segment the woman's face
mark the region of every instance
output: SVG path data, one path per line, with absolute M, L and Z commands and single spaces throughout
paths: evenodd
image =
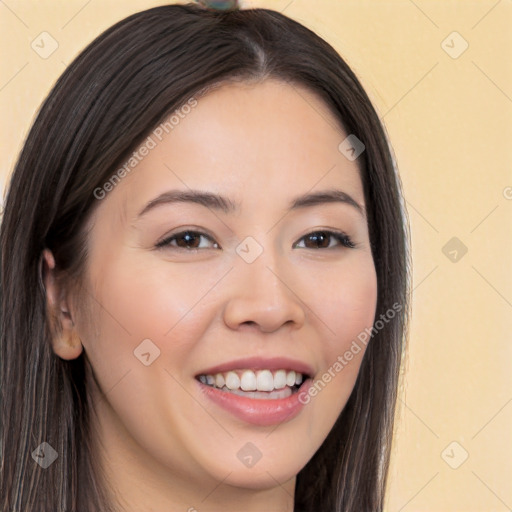
M 321 445 L 346 403 L 353 388 L 365 347 L 345 358 L 358 334 L 373 325 L 377 296 L 377 280 L 369 242 L 363 191 L 357 161 L 348 159 L 338 147 L 348 134 L 343 133 L 323 102 L 303 88 L 268 79 L 258 85 L 230 84 L 197 99 L 165 128 L 155 130 L 138 153 L 139 162 L 100 201 L 90 223 L 86 302 L 93 316 L 75 310 L 75 324 L 100 389 L 94 388 L 100 438 L 119 484 L 127 493 L 136 491 L 127 481 L 159 488 L 164 484 L 185 495 L 192 488 L 202 497 L 213 491 L 212 500 L 228 488 L 260 490 L 280 487 L 279 492 L 293 495 L 294 478 Z M 260 391 L 259 398 L 248 398 L 203 383 L 199 380 L 248 389 L 280 388 L 279 392 Z M 298 393 L 283 384 L 293 383 L 293 371 L 310 376 Z M 346 200 L 306 199 L 322 191 L 338 191 Z M 173 201 L 176 193 L 206 193 L 210 199 Z M 309 393 L 306 388 L 326 374 L 331 375 L 317 393 Z M 354 244 L 352 248 L 329 232 L 344 232 Z

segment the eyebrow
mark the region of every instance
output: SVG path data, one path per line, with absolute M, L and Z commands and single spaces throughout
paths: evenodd
M 218 194 L 196 190 L 172 190 L 163 193 L 154 199 L 148 202 L 138 215 L 140 217 L 149 211 L 160 205 L 184 202 L 188 202 L 198 204 L 214 210 L 221 211 L 227 214 L 239 212 L 240 208 L 240 204 L 234 202 L 230 199 L 224 196 Z M 307 193 L 294 198 L 289 204 L 287 211 L 290 211 L 327 203 L 341 203 L 349 205 L 356 209 L 361 216 L 365 217 L 365 209 L 348 194 L 338 189 L 329 189 L 312 193 Z

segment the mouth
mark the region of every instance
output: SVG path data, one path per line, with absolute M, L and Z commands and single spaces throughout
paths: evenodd
M 297 393 L 303 382 L 309 378 L 309 375 L 290 369 L 281 368 L 277 370 L 263 369 L 256 370 L 246 368 L 214 373 L 215 374 L 201 374 L 195 377 L 203 384 L 215 388 L 221 391 L 231 393 L 248 398 L 269 400 L 287 398 L 293 394 Z
M 291 421 L 300 414 L 307 402 L 300 398 L 308 392 L 313 380 L 314 371 L 311 366 L 303 362 L 285 357 L 266 358 L 250 357 L 232 361 L 202 370 L 195 377 L 204 400 L 217 406 L 244 423 L 259 426 L 268 426 Z

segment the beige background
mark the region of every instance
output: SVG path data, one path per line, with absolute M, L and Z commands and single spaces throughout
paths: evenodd
M 335 46 L 359 76 L 384 121 L 396 154 L 411 224 L 414 288 L 408 362 L 402 389 L 386 511 L 501 511 L 512 510 L 512 379 L 511 375 L 512 289 L 512 0 L 434 1 L 251 0 L 242 5 L 268 7 L 280 11 L 310 27 Z M 38 106 L 62 70 L 84 46 L 108 26 L 134 12 L 167 2 L 147 0 L 4 0 L 0 2 L 1 73 L 0 77 L 1 153 L 0 185 L 5 184 Z M 55 52 L 43 59 L 30 45 L 51 50 L 51 38 L 40 33 L 47 32 L 59 43 Z

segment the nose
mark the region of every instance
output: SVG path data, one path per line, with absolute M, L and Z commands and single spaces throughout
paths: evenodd
M 293 272 L 285 261 L 279 261 L 271 250 L 265 249 L 261 255 L 252 263 L 248 263 L 240 258 L 236 261 L 234 270 L 231 277 L 232 283 L 224 312 L 224 320 L 227 326 L 235 330 L 249 326 L 257 328 L 263 332 L 274 332 L 286 324 L 292 329 L 299 329 L 304 323 L 306 315 L 305 310 L 306 306 L 294 281 Z

